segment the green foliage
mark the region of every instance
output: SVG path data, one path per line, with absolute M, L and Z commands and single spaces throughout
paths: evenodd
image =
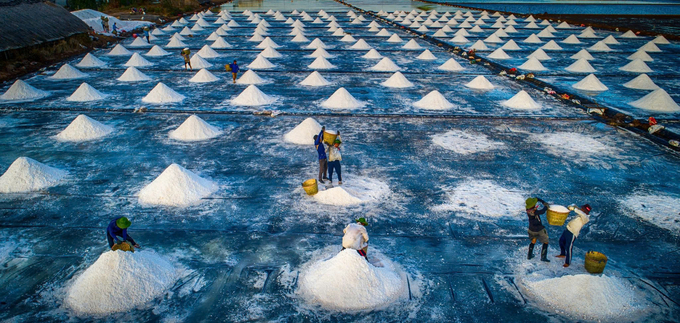
M 422 11 L 429 11 L 433 9 L 435 7 L 431 5 L 422 5 L 417 7 L 416 8 Z

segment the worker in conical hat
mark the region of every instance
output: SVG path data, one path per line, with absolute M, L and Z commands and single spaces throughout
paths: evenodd
M 110 222 L 107 228 L 107 238 L 110 248 L 114 248 L 114 244 L 117 244 L 121 242 L 118 237 L 122 237 L 122 241 L 127 241 L 136 248 L 140 248 L 140 245 L 136 243 L 134 239 L 127 233 L 127 229 L 131 226 L 131 222 L 128 218 L 124 217 L 118 217 Z
M 190 52 L 189 48 L 184 48 L 181 52 L 181 56 L 182 56 L 184 60 L 184 66 L 186 71 L 187 69 L 187 64 L 190 70 L 192 68 L 190 60 Z
M 236 83 L 237 77 L 237 75 L 240 69 L 239 65 L 238 65 L 236 60 L 234 60 L 233 63 L 228 65 L 229 67 L 229 71 L 232 73 L 233 83 Z
M 578 208 L 574 203 L 567 208 L 570 210 L 575 212 L 577 216 L 568 222 L 567 226 L 560 238 L 559 243 L 561 251 L 560 255 L 555 256 L 559 258 L 565 258 L 565 263 L 562 267 L 569 267 L 571 263 L 573 247 L 575 241 L 584 225 L 589 222 L 590 215 L 589 214 L 592 209 L 589 204 L 585 204 Z
M 338 184 L 342 186 L 341 163 L 342 158 L 340 150 L 340 145 L 342 142 L 338 136 L 335 140 L 333 145 L 329 145 L 327 159 L 328 157 L 328 174 L 329 182 L 332 184 L 334 170 L 337 174 L 338 180 Z
M 365 218 L 361 217 L 363 218 L 356 219 L 354 223 L 350 223 L 343 231 L 344 235 L 342 239 L 342 250 L 347 249 L 352 249 L 356 250 L 359 254 L 367 259 L 367 252 L 369 237 L 365 228 L 368 224 Z
M 549 240 L 549 236 L 546 229 L 543 225 L 540 216 L 546 213 L 549 207 L 548 203 L 541 199 L 536 197 L 531 197 L 525 200 L 526 211 L 529 222 L 528 235 L 531 240 L 529 247 L 527 259 L 531 259 L 534 257 L 533 253 L 535 244 L 538 239 L 542 244 L 541 257 L 540 261 L 549 262 L 551 261 L 547 259 L 547 255 Z M 544 206 L 542 208 L 538 209 L 538 201 Z

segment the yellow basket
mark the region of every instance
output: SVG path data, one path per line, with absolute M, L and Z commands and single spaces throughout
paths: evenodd
M 337 132 L 333 131 L 330 131 L 330 133 L 327 129 L 324 133 L 324 142 L 329 145 L 333 145 L 335 140 L 338 137 Z
M 551 225 L 558 226 L 562 226 L 566 220 L 569 214 L 569 211 L 565 212 L 558 212 L 552 209 L 552 205 L 548 210 L 546 216 L 549 224 Z
M 302 183 L 302 186 L 305 191 L 309 196 L 314 195 L 318 193 L 318 184 L 316 179 L 309 179 Z
M 585 269 L 590 273 L 595 274 L 602 273 L 606 265 L 608 260 L 607 256 L 599 252 L 594 251 L 590 251 L 586 253 L 585 260 Z
M 120 250 L 125 251 L 134 252 L 134 247 L 127 242 L 125 241 L 123 241 L 123 242 L 115 244 L 114 245 L 112 248 L 113 251 Z

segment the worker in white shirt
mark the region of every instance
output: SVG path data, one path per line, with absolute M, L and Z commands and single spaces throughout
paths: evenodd
M 568 208 L 576 213 L 577 216 L 568 222 L 567 226 L 560 238 L 559 243 L 561 251 L 560 255 L 555 256 L 559 258 L 565 258 L 565 263 L 563 267 L 568 267 L 571 263 L 573 245 L 581 230 L 584 225 L 589 222 L 589 214 L 591 210 L 591 206 L 587 203 L 579 208 L 576 205 L 572 204 Z
M 356 218 L 355 223 L 350 224 L 343 230 L 344 234 L 342 241 L 343 250 L 348 248 L 356 250 L 359 254 L 367 259 L 367 254 L 368 242 L 369 238 L 365 226 L 369 225 L 364 217 L 357 219 Z

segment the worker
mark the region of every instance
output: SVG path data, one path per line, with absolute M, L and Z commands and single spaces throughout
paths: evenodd
M 140 245 L 137 244 L 132 237 L 127 234 L 127 228 L 131 225 L 131 221 L 125 217 L 118 217 L 110 222 L 107 228 L 107 238 L 110 248 L 113 248 L 114 244 L 120 243 L 118 237 L 122 237 L 122 241 L 129 241 L 135 248 L 140 248 Z
M 147 43 L 151 44 L 150 43 L 150 32 L 149 27 L 144 27 L 143 29 L 145 39 L 146 37 Z
M 237 75 L 240 69 L 238 65 L 236 60 L 234 60 L 232 64 L 229 64 L 230 69 L 232 74 L 233 82 L 234 83 L 236 83 Z
M 323 126 L 319 134 L 313 137 L 314 141 L 315 148 L 317 149 L 319 164 L 319 172 L 318 181 L 323 184 L 326 183 L 322 180 L 327 179 L 327 156 L 325 150 L 323 139 L 324 138 L 325 126 Z
M 549 242 L 549 236 L 546 229 L 543 225 L 540 216 L 546 213 L 549 207 L 549 204 L 540 198 L 530 197 L 525 202 L 527 215 L 529 220 L 528 235 L 531 240 L 528 251 L 527 259 L 531 259 L 534 257 L 533 253 L 536 240 L 540 241 L 542 243 L 541 258 L 540 260 L 546 262 L 551 262 L 547 257 L 548 246 Z M 538 207 L 538 201 L 544 206 L 540 209 Z
M 328 154 L 328 174 L 329 182 L 332 184 L 334 170 L 337 174 L 338 180 L 338 184 L 342 186 L 341 166 L 341 162 L 342 158 L 339 146 L 341 145 L 341 140 L 337 136 L 333 144 L 334 145 L 329 145 Z
M 344 235 L 342 239 L 342 251 L 348 248 L 356 250 L 359 254 L 367 259 L 367 251 L 369 238 L 365 227 L 369 224 L 364 217 L 357 219 L 356 218 L 355 223 L 350 223 L 343 231 Z
M 112 34 L 117 35 L 118 31 L 117 23 L 115 21 L 112 28 Z
M 574 242 L 583 226 L 589 221 L 589 214 L 591 210 L 591 207 L 588 203 L 578 208 L 574 203 L 567 208 L 576 213 L 577 217 L 568 222 L 567 226 L 560 238 L 559 243 L 561 251 L 557 258 L 565 258 L 565 263 L 563 267 L 568 267 L 571 263 L 573 247 Z
M 192 68 L 190 60 L 190 52 L 189 48 L 184 48 L 181 52 L 181 56 L 182 56 L 184 60 L 184 66 L 186 71 L 187 69 L 187 64 L 189 67 L 189 69 L 193 69 Z

